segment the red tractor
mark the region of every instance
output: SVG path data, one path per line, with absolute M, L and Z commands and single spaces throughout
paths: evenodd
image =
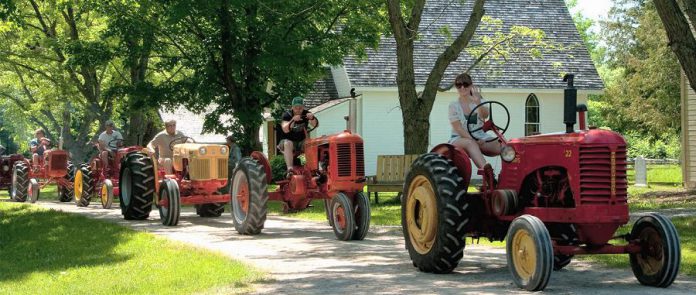
M 113 157 L 109 156 L 107 170 L 104 164 L 99 156 L 96 156 L 89 161 L 89 164 L 83 164 L 80 169 L 75 172 L 74 179 L 74 200 L 77 206 L 84 207 L 89 205 L 92 197 L 96 193 L 98 193 L 103 209 L 110 209 L 113 203 L 114 197 L 119 195 L 119 173 L 122 160 L 128 153 L 142 150 L 141 146 L 133 146 L 122 148 L 118 148 L 123 139 L 114 139 L 106 144 L 109 149 L 116 150 Z
M 12 167 L 13 169 L 15 163 L 24 160 L 24 157 L 20 154 L 4 155 L 5 149 L 0 144 L 0 189 L 8 189 L 10 195 L 11 197 L 12 178 L 13 172 Z
M 12 188 L 10 193 L 12 199 L 18 202 L 25 202 L 28 198 L 32 203 L 37 201 L 40 195 L 40 190 L 49 184 L 54 183 L 58 184 L 59 200 L 66 203 L 72 199 L 72 193 L 73 185 L 72 180 L 74 168 L 68 159 L 69 155 L 68 152 L 59 148 L 45 152 L 44 156 L 39 158 L 38 163 L 33 163 L 27 159 L 15 162 L 12 175 Z
M 253 229 L 263 228 L 263 222 L 266 218 L 266 203 L 269 199 L 282 202 L 284 212 L 298 211 L 309 207 L 312 200 L 323 199 L 329 222 L 338 240 L 363 240 L 368 231 L 370 222 L 370 211 L 369 200 L 363 193 L 365 179 L 364 172 L 364 162 L 363 141 L 361 137 L 347 130 L 340 133 L 313 138 L 307 138 L 304 144 L 306 163 L 301 166 L 298 157 L 300 153 L 295 153 L 294 164 L 291 178 L 276 182 L 278 188 L 272 192 L 267 192 L 267 184 L 272 182 L 271 166 L 265 156 L 259 152 L 252 153 L 251 158 L 243 158 L 235 170 L 230 188 L 233 220 L 236 228 L 240 233 L 257 233 Z
M 530 291 L 543 290 L 549 281 L 552 270 L 558 270 L 569 264 L 574 255 L 589 254 L 629 254 L 632 269 L 640 284 L 666 288 L 675 280 L 680 264 L 680 242 L 676 229 L 669 219 L 657 214 L 642 216 L 634 224 L 630 234 L 616 235 L 617 229 L 629 221 L 626 169 L 626 143 L 620 134 L 611 131 L 585 128 L 584 105 L 576 106 L 577 91 L 573 86 L 573 75 L 568 75 L 563 79 L 569 83 L 565 93 L 564 133 L 544 134 L 509 140 L 502 136 L 506 129 L 493 122 L 493 106 L 508 111 L 501 103 L 491 101 L 483 103 L 471 111 L 473 115 L 480 106 L 488 104 L 491 115 L 481 128 L 486 132 L 492 132 L 503 145 L 502 157 L 502 169 L 496 182 L 492 172 L 478 171 L 483 177 L 481 192 L 467 192 L 471 175 L 470 158 L 464 150 L 448 144 L 437 145 L 431 152 L 419 157 L 412 165 L 406 179 L 402 207 L 402 225 L 406 246 L 414 266 L 423 272 L 450 273 L 462 258 L 466 236 L 477 239 L 482 237 L 497 241 L 506 241 L 508 267 L 517 286 Z M 624 239 L 625 243 L 618 245 L 608 243 L 613 239 Z M 574 130 L 577 112 L 579 112 L 580 130 Z M 478 130 L 468 125 L 469 133 L 473 135 Z
M 178 224 L 181 205 L 195 205 L 197 214 L 202 217 L 220 217 L 224 210 L 224 206 L 230 199 L 229 194 L 220 193 L 220 189 L 226 185 L 228 169 L 227 165 L 229 149 L 224 145 L 214 144 L 186 143 L 192 138 L 186 137 L 180 137 L 175 139 L 170 143 L 170 147 L 173 151 L 173 159 L 169 159 L 173 168 L 170 175 L 159 165 L 158 161 L 142 152 L 131 152 L 126 154 L 120 165 L 119 190 L 120 205 L 124 218 L 130 220 L 140 220 L 148 218 L 154 204 L 159 210 L 161 220 L 164 225 L 173 226 Z

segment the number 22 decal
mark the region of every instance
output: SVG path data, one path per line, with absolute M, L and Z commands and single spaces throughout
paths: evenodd
M 564 151 L 564 155 L 567 159 L 568 158 L 572 157 L 572 150 L 566 150 Z

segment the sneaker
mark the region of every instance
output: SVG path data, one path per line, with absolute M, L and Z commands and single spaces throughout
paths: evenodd
M 497 182 L 496 177 L 492 166 L 488 163 L 487 162 L 483 168 L 485 174 L 493 180 L 493 186 L 494 188 L 497 187 Z

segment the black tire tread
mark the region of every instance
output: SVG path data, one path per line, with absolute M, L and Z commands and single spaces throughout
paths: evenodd
M 120 174 L 120 179 L 123 179 L 123 174 L 127 168 L 131 169 L 132 188 L 130 188 L 132 193 L 129 204 L 125 204 L 121 195 L 124 191 L 124 182 L 119 181 L 119 197 L 122 214 L 126 220 L 143 220 L 148 218 L 152 209 L 153 199 L 155 192 L 155 184 L 154 177 L 156 172 L 151 158 L 138 152 L 134 152 L 127 155 L 122 162 Z
M 245 220 L 239 223 L 235 217 L 234 200 L 230 195 L 231 208 L 231 212 L 233 219 L 235 228 L 239 234 L 248 235 L 254 235 L 258 234 L 263 230 L 267 215 L 267 205 L 269 197 L 267 190 L 267 185 L 266 174 L 262 165 L 252 158 L 247 157 L 241 159 L 236 167 L 231 181 L 234 182 L 234 176 L 237 173 L 246 173 L 248 183 L 250 198 L 249 209 Z M 233 192 L 232 186 L 229 193 Z

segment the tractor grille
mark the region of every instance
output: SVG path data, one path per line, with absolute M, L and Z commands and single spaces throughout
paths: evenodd
M 228 159 L 226 158 L 221 158 L 217 159 L 217 178 L 220 179 L 226 179 L 228 176 Z
M 356 176 L 363 176 L 365 175 L 364 164 L 364 151 L 363 144 L 358 142 L 355 146 L 356 152 Z
M 211 170 L 210 159 L 192 159 L 189 165 L 189 175 L 191 180 L 206 180 L 211 178 L 210 174 Z
M 68 156 L 67 153 L 52 152 L 51 156 L 50 154 L 49 169 L 52 171 L 66 171 L 67 169 Z
M 351 176 L 351 144 L 337 144 L 338 162 L 338 176 L 340 177 Z
M 626 158 L 626 146 L 581 146 L 580 151 L 580 195 L 582 204 L 625 204 L 627 200 Z

